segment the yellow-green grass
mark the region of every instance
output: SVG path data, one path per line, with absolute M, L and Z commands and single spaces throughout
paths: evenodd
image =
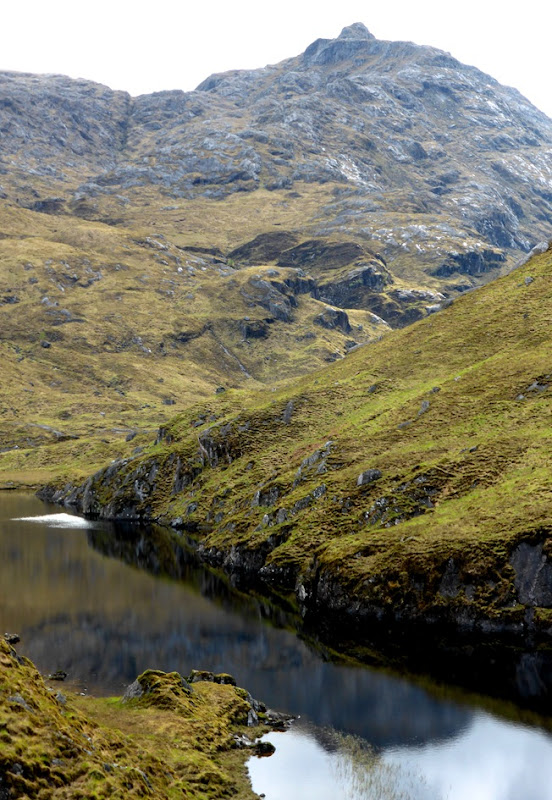
M 342 357 L 351 338 L 364 343 L 382 335 L 386 327 L 374 324 L 368 311 L 351 311 L 352 334 L 312 324 L 325 305 L 305 294 L 298 297 L 290 322 L 276 320 L 267 327 L 266 337 L 244 339 L 242 324 L 245 317 L 258 322 L 270 316 L 269 310 L 251 300 L 251 281 L 272 279 L 264 266 L 235 270 L 183 251 L 168 239 L 154 239 L 142 230 L 123 229 L 67 216 L 52 216 L 6 205 L 1 208 L 0 269 L 0 356 L 3 364 L 0 391 L 0 448 L 0 478 L 1 482 L 38 483 L 71 474 L 71 452 L 57 444 L 59 438 L 36 426 L 49 426 L 59 432 L 77 436 L 83 445 L 71 476 L 76 478 L 123 454 L 129 455 L 137 444 L 125 445 L 125 435 L 135 430 L 149 433 L 176 411 L 214 394 L 216 387 L 270 387 L 315 368 L 329 359 Z M 41 452 L 42 445 L 56 442 L 57 456 Z M 293 273 L 288 269 L 278 269 L 280 283 Z M 57 460 L 61 470 L 42 467 Z
M 552 492 L 550 478 L 551 410 L 552 382 L 550 307 L 552 296 L 552 255 L 549 251 L 507 276 L 462 298 L 445 311 L 348 355 L 345 359 L 272 393 L 228 394 L 219 410 L 215 398 L 208 406 L 219 418 L 200 427 L 190 427 L 201 415 L 201 406 L 167 424 L 163 441 L 120 468 L 111 481 L 96 477 L 99 502 L 116 504 L 117 496 L 132 497 L 132 478 L 142 465 L 156 463 L 158 470 L 146 501 L 150 514 L 168 520 L 178 517 L 207 526 L 203 544 L 225 550 L 237 544 L 251 551 L 263 545 L 267 564 L 292 569 L 298 583 L 309 580 L 314 569 L 333 575 L 355 596 L 396 608 L 408 596 L 411 602 L 413 576 L 425 582 L 416 601 L 420 610 L 451 603 L 438 591 L 449 559 L 453 559 L 463 587 L 453 603 L 518 622 L 525 608 L 517 601 L 510 556 L 519 542 L 543 543 L 546 553 L 552 521 Z M 301 481 L 295 481 L 300 462 L 331 439 L 333 443 L 323 474 L 304 467 Z M 266 491 L 276 485 L 279 495 L 270 507 L 259 507 L 254 500 L 256 490 Z M 174 495 L 175 455 L 192 482 Z M 293 506 L 323 483 L 327 489 L 307 507 L 293 512 Z M 366 469 L 380 469 L 382 477 L 366 486 L 357 486 L 357 476 Z M 218 448 L 218 464 L 206 458 L 201 446 Z M 384 498 L 386 507 L 383 518 L 373 506 Z M 289 518 L 278 522 L 276 511 L 285 507 Z
M 230 685 L 207 682 L 194 683 L 191 691 L 184 687 L 178 673 L 145 672 L 139 679 L 146 691 L 142 698 L 124 702 L 119 699 L 82 697 L 48 686 L 29 660 L 20 656 L 2 640 L 0 647 L 0 786 L 12 796 L 35 798 L 131 798 L 139 797 L 172 798 L 254 798 L 244 765 L 248 752 L 236 749 L 235 734 L 252 733 L 247 727 L 248 704 L 245 691 Z

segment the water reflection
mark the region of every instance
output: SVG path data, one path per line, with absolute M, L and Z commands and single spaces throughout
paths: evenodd
M 266 737 L 276 746 L 276 753 L 269 759 L 251 759 L 249 768 L 254 790 L 266 794 L 266 800 L 359 800 L 366 797 L 375 800 L 503 800 L 550 800 L 552 781 L 552 737 L 542 732 L 497 720 L 479 712 L 454 738 L 442 743 L 431 742 L 421 747 L 378 749 L 347 736 L 338 737 L 330 733 L 328 743 L 326 733 L 310 726 L 297 726 L 287 734 L 270 734 Z
M 0 628 L 21 634 L 23 650 L 45 673 L 63 669 L 72 680 L 96 693 L 118 693 L 144 669 L 151 667 L 188 673 L 193 667 L 233 673 L 239 683 L 273 707 L 301 715 L 316 722 L 369 737 L 378 747 L 446 739 L 454 735 L 471 718 L 471 712 L 450 702 L 442 702 L 410 682 L 375 671 L 342 666 L 326 661 L 291 630 L 265 622 L 269 608 L 264 602 L 242 598 L 217 577 L 192 565 L 190 556 L 175 538 L 154 530 L 152 536 L 137 529 L 118 532 L 100 521 L 91 528 L 57 528 L 20 519 L 44 513 L 43 504 L 23 495 L 14 506 L 15 496 L 0 496 Z M 148 566 L 157 576 L 101 554 L 100 549 Z M 173 582 L 162 575 L 167 573 L 180 579 Z M 284 614 L 276 622 L 287 623 Z
M 450 800 L 463 800 L 468 797 L 472 800 L 549 800 L 552 795 L 552 737 L 542 732 L 498 721 L 487 715 L 478 714 L 464 733 L 450 742 L 436 746 L 394 750 L 386 756 L 386 762 L 402 771 L 414 772 L 423 775 L 425 780 L 439 797 L 446 797 Z
M 517 643 L 495 642 L 487 638 L 474 644 L 473 638 L 455 635 L 451 641 L 438 637 L 435 630 L 405 629 L 398 635 L 362 621 L 356 630 L 345 624 L 342 615 L 333 620 L 328 615 L 323 619 L 300 618 L 295 614 L 267 601 L 255 600 L 240 592 L 226 580 L 203 568 L 199 568 L 185 538 L 168 529 L 152 526 L 146 529 L 131 525 L 119 525 L 108 528 L 104 526 L 88 530 L 88 540 L 92 547 L 113 558 L 117 558 L 156 575 L 165 575 L 193 585 L 202 595 L 228 610 L 243 616 L 248 608 L 253 617 L 267 619 L 274 625 L 295 630 L 317 647 L 324 658 L 324 648 L 321 642 L 330 642 L 334 650 L 344 653 L 353 653 L 364 663 L 394 665 L 399 672 L 408 672 L 420 675 L 429 673 L 431 678 L 497 698 L 511 699 L 540 714 L 552 714 L 552 651 L 548 649 L 522 651 Z
M 44 673 L 64 669 L 73 681 L 97 693 L 117 693 L 148 666 L 187 673 L 193 667 L 234 673 L 239 683 L 272 706 L 303 717 L 290 733 L 269 735 L 278 748 L 274 757 L 250 763 L 255 789 L 273 800 L 341 798 L 391 800 L 458 800 L 469 796 L 470 800 L 549 800 L 552 781 L 552 743 L 546 734 L 501 721 L 471 709 L 464 695 L 461 704 L 413 683 L 377 670 L 330 663 L 320 646 L 314 647 L 293 632 L 302 621 L 264 601 L 242 596 L 218 576 L 197 566 L 184 541 L 168 530 L 113 526 L 103 522 L 87 522 L 44 505 L 30 496 L 0 493 L 0 628 L 22 635 L 21 651 L 30 656 Z M 518 696 L 547 697 L 549 661 L 545 653 L 527 653 L 493 667 L 497 685 L 503 672 L 514 675 Z M 479 653 L 473 651 L 471 681 L 479 686 L 494 673 L 478 674 Z M 451 658 L 450 674 L 454 676 L 466 665 Z M 427 643 L 420 643 L 420 659 Z

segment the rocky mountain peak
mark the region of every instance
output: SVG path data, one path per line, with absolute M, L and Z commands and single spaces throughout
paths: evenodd
M 318 39 L 307 48 L 303 55 L 303 63 L 308 66 L 326 66 L 350 60 L 360 55 L 366 56 L 370 52 L 372 43 L 376 42 L 376 38 L 371 34 L 363 23 L 354 23 L 353 25 L 345 27 L 336 39 Z
M 351 39 L 360 40 L 375 40 L 374 36 L 362 22 L 358 22 L 348 26 L 344 27 L 340 34 L 337 38 L 340 40 L 347 40 Z
M 134 98 L 88 82 L 0 73 L 1 187 L 4 199 L 33 210 L 70 214 L 121 225 L 137 220 L 147 206 L 147 221 L 184 243 L 231 253 L 262 237 L 272 237 L 279 227 L 287 235 L 315 243 L 303 268 L 334 269 L 326 245 L 352 241 L 383 257 L 408 290 L 454 294 L 484 282 L 510 267 L 537 242 L 549 238 L 552 214 L 552 122 L 515 91 L 433 47 L 377 40 L 361 22 L 345 27 L 336 39 L 316 39 L 303 54 L 257 70 L 236 70 L 211 76 L 193 92 L 161 92 Z M 362 266 L 362 291 L 375 282 L 360 263 L 348 267 L 355 290 L 341 289 L 347 275 L 328 274 L 322 296 L 336 304 L 360 305 L 357 268 Z M 196 204 L 225 220 L 215 238 L 210 227 L 194 224 L 184 236 L 180 223 Z M 394 311 L 378 296 L 368 308 L 393 323 Z M 288 256 L 270 251 L 260 263 L 277 263 Z M 258 223 L 246 208 L 250 202 L 259 213 Z

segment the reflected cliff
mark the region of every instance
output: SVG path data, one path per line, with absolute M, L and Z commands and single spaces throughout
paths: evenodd
M 180 581 L 226 610 L 268 621 L 271 625 L 296 631 L 324 658 L 328 658 L 329 648 L 352 655 L 361 662 L 374 666 L 386 665 L 402 673 L 406 671 L 467 689 L 473 692 L 512 701 L 541 714 L 552 714 L 552 653 L 545 649 L 522 651 L 519 647 L 503 642 L 463 640 L 455 633 L 454 641 L 448 641 L 433 630 L 390 632 L 364 623 L 362 628 L 344 628 L 342 617 L 336 620 L 304 619 L 268 600 L 256 599 L 237 590 L 226 577 L 198 565 L 190 540 L 185 536 L 169 529 L 153 526 L 147 528 L 117 524 L 107 528 L 92 528 L 87 531 L 88 541 L 99 552 L 154 574 L 167 576 Z
M 170 531 L 121 528 L 101 522 L 89 522 L 85 528 L 77 518 L 74 527 L 50 527 L 47 518 L 39 523 L 19 518 L 45 513 L 44 505 L 30 496 L 0 495 L 0 627 L 21 634 L 20 651 L 30 657 L 45 674 L 63 668 L 73 683 L 95 693 L 117 694 L 143 670 L 150 667 L 187 673 L 193 668 L 231 672 L 242 685 L 273 707 L 306 717 L 318 725 L 327 725 L 367 737 L 378 747 L 448 739 L 458 733 L 471 718 L 471 711 L 452 702 L 443 702 L 418 686 L 383 672 L 331 663 L 284 626 L 291 621 L 282 611 L 266 624 L 271 605 L 251 598 L 246 600 L 216 575 L 198 568 L 184 542 Z

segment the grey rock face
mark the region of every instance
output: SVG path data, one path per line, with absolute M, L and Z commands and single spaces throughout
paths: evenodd
M 258 320 L 244 319 L 240 324 L 241 333 L 244 339 L 259 339 L 266 338 L 269 334 L 269 327 L 267 323 L 262 320 Z
M 512 554 L 510 562 L 516 571 L 515 585 L 520 603 L 532 606 L 552 607 L 552 565 L 543 551 L 542 543 L 533 545 L 528 543 L 521 543 Z
M 374 265 L 360 265 L 353 269 L 344 276 L 336 280 L 325 282 L 321 288 L 321 298 L 326 302 L 348 308 L 364 308 L 374 293 L 381 293 L 385 288 L 387 284 L 391 282 L 390 278 Z
M 491 250 L 484 250 L 482 251 L 469 251 L 461 253 L 456 252 L 449 254 L 443 264 L 434 271 L 434 275 L 442 277 L 447 277 L 455 273 L 459 273 L 474 276 L 478 276 L 484 274 L 497 267 L 506 260 L 504 254 Z
M 31 712 L 33 710 L 26 701 L 19 693 L 14 695 L 7 698 L 8 702 L 19 705 L 27 711 Z
M 47 176 L 71 164 L 98 170 L 111 169 L 115 165 L 118 153 L 125 142 L 131 99 L 127 93 L 113 91 L 104 86 L 83 80 L 73 80 L 64 76 L 2 72 L 0 76 L 0 127 L 3 132 L 3 156 L 11 155 L 22 168 L 33 168 L 37 174 Z M 43 155 L 56 157 L 56 166 L 43 162 Z
M 446 566 L 440 585 L 439 590 L 440 594 L 449 599 L 455 599 L 461 590 L 461 582 L 457 566 L 451 557 L 447 562 Z
M 358 476 L 357 483 L 358 486 L 366 485 L 375 481 L 382 477 L 381 471 L 377 469 L 371 469 L 364 471 Z
M 284 411 L 283 416 L 283 420 L 286 425 L 290 424 L 291 420 L 294 410 L 294 403 L 290 400 L 287 404 Z
M 45 214 L 72 214 L 93 219 L 104 197 L 124 207 L 132 190 L 154 185 L 167 199 L 167 208 L 180 199 L 220 199 L 266 189 L 281 193 L 282 204 L 308 194 L 299 229 L 275 230 L 269 221 L 266 230 L 233 250 L 229 256 L 246 265 L 275 263 L 314 271 L 322 299 L 336 306 L 368 309 L 392 324 L 405 325 L 427 314 L 424 305 L 379 297 L 392 282 L 380 254 L 401 279 L 410 277 L 411 262 L 417 261 L 416 282 L 451 278 L 451 291 L 487 281 L 551 234 L 552 219 L 552 121 L 516 92 L 435 48 L 377 40 L 361 23 L 347 26 L 336 39 L 317 39 L 299 56 L 268 67 L 209 76 L 194 92 L 166 91 L 134 98 L 93 83 L 61 77 L 0 72 L 0 129 L 2 133 L 2 197 Z M 287 290 L 272 284 L 252 286 L 252 298 L 276 320 L 289 321 L 295 308 Z M 243 333 L 246 339 L 265 335 L 262 326 Z M 4 181 L 12 167 L 22 179 Z M 311 187 L 321 189 L 311 210 Z
M 343 29 L 339 37 L 335 40 L 318 39 L 305 52 L 303 58 L 305 63 L 311 65 L 319 64 L 324 65 L 336 64 L 367 52 L 371 42 L 376 42 L 375 38 L 362 23 L 356 23 Z
M 517 268 L 522 266 L 530 260 L 533 256 L 538 255 L 545 253 L 549 248 L 551 244 L 549 240 L 540 242 L 531 249 L 529 253 L 528 253 L 520 259 L 516 265 L 516 269 Z
M 291 321 L 292 317 L 292 309 L 296 307 L 297 302 L 292 293 L 285 284 L 275 281 L 268 281 L 260 277 L 249 279 L 246 286 L 241 291 L 244 298 L 252 305 L 258 305 L 268 311 L 272 318 L 280 321 L 287 322 Z
M 293 485 L 294 489 L 302 481 L 310 477 L 315 474 L 319 475 L 327 472 L 327 460 L 331 453 L 334 446 L 334 442 L 330 440 L 321 448 L 316 450 L 302 461 L 300 466 L 297 471 Z
M 329 307 L 313 319 L 314 323 L 323 327 L 330 329 L 339 329 L 344 333 L 348 333 L 352 330 L 350 325 L 348 316 L 344 310 Z
M 134 699 L 138 699 L 144 695 L 144 691 L 141 685 L 138 680 L 136 680 L 127 687 L 123 696 L 123 702 Z

